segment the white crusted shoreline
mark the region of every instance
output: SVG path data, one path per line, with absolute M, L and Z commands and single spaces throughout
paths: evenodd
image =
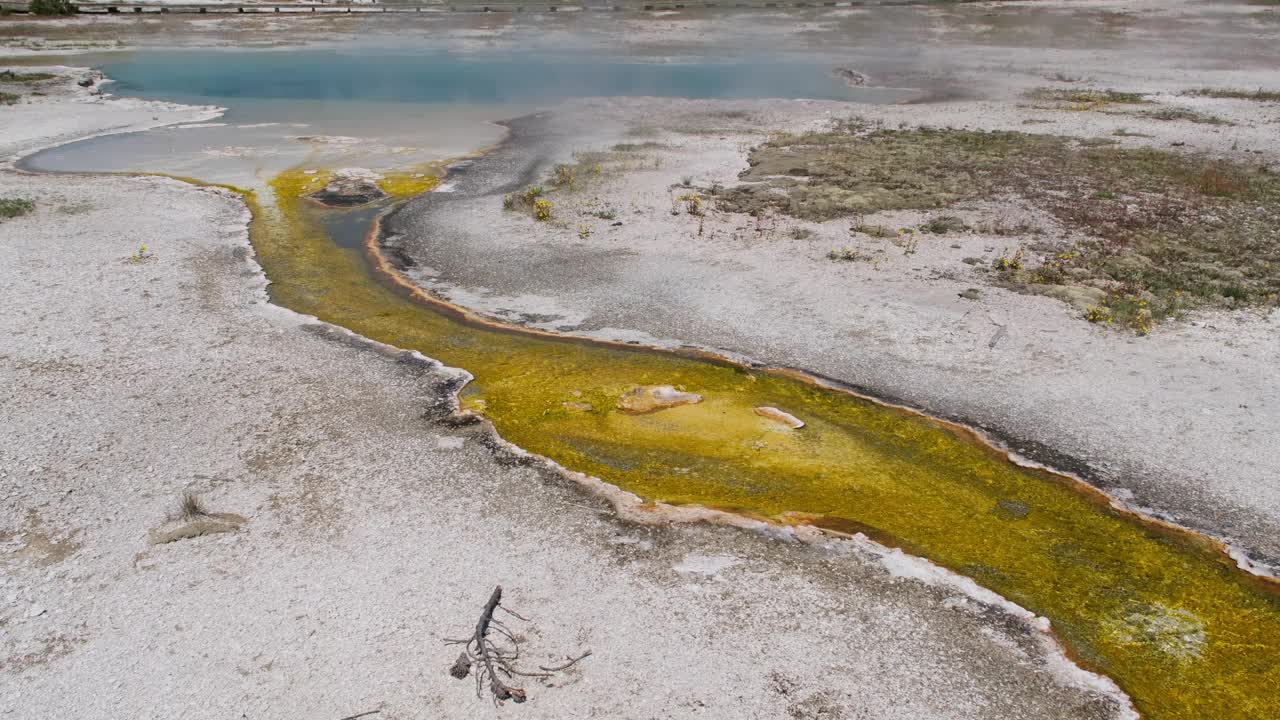
M 997 625 L 945 597 L 968 597 L 963 587 L 899 581 L 873 559 L 705 525 L 651 528 L 629 522 L 620 508 L 596 507 L 550 473 L 497 459 L 475 431 L 447 431 L 419 419 L 423 405 L 451 398 L 453 373 L 335 342 L 313 321 L 269 304 L 245 231 L 248 211 L 232 194 L 158 178 L 29 175 L 0 173 L 0 194 L 34 198 L 36 213 L 0 224 L 0 300 L 6 308 L 0 345 L 0 382 L 15 392 L 0 403 L 7 443 L 0 451 L 6 637 L 0 662 L 6 679 L 0 713 L 42 718 L 281 716 L 337 717 L 374 708 L 399 718 L 473 717 L 489 708 L 446 674 L 450 652 L 439 639 L 469 624 L 491 584 L 504 583 L 515 608 L 537 619 L 539 658 L 589 645 L 596 654 L 554 687 L 533 686 L 525 716 L 563 717 L 587 706 L 614 717 L 642 713 L 726 718 L 850 712 L 871 707 L 883 717 L 1103 718 L 1128 716 L 1104 685 L 1061 674 L 1057 648 L 1038 646 L 1040 633 Z M 11 158 L 80 133 L 125 132 L 161 122 L 191 122 L 200 111 L 111 100 L 86 104 L 70 93 L 24 104 L 25 120 L 55 136 L 0 134 L 0 152 Z M 199 492 L 209 507 L 249 517 L 242 532 L 150 547 L 145 539 L 185 490 Z M 741 561 L 697 577 L 679 572 L 689 556 L 731 556 Z M 126 261 L 143 243 L 154 256 L 144 263 Z M 74 123 L 40 122 L 72 111 Z

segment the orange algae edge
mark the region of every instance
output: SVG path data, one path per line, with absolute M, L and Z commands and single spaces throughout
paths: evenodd
M 1060 475 L 1016 465 L 1001 453 L 949 424 L 785 376 L 641 348 L 631 349 L 487 327 L 450 317 L 381 282 L 362 249 L 337 246 L 322 230 L 320 210 L 302 198 L 315 187 L 314 176 L 291 170 L 272 180 L 273 206 L 254 208 L 251 238 L 275 302 L 387 344 L 414 350 L 472 373 L 476 380 L 462 391 L 462 406 L 484 413 L 507 441 L 654 501 L 732 509 L 786 523 L 802 517 L 832 530 L 858 532 L 950 568 L 1051 621 L 1059 637 L 1079 664 L 1115 679 L 1144 717 L 1165 720 L 1213 717 L 1220 720 L 1270 717 L 1280 705 L 1280 595 L 1276 584 L 1240 571 L 1212 540 L 1136 518 L 1109 505 L 1104 497 Z M 644 385 L 665 385 L 702 396 L 703 400 L 642 415 L 619 411 L 619 396 Z M 801 430 L 779 432 L 777 423 L 754 412 L 760 406 L 783 409 L 806 424 Z

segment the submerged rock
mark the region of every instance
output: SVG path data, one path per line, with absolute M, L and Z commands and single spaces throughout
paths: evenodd
M 866 75 L 857 71 L 846 68 L 836 68 L 832 70 L 832 76 L 842 80 L 851 87 L 859 87 L 863 86 L 867 83 L 868 79 Z
M 640 386 L 626 392 L 618 400 L 617 407 L 624 412 L 635 414 L 643 414 L 673 407 L 701 402 L 703 396 L 693 393 L 681 392 L 668 385 L 659 385 L 655 386 Z
M 793 429 L 799 429 L 805 426 L 805 422 L 790 414 L 777 408 L 769 406 L 754 407 L 754 413 L 769 420 Z
M 382 177 L 368 170 L 359 168 L 350 168 L 336 171 L 326 186 L 321 190 L 310 195 L 311 198 L 328 206 L 341 207 L 352 207 L 369 203 L 385 198 L 387 194 L 377 184 Z

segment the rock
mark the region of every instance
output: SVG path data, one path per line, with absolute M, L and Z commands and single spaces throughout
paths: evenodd
M 349 168 L 336 171 L 326 186 L 321 190 L 309 196 L 326 205 L 336 207 L 352 207 L 367 204 L 387 197 L 386 193 L 376 184 L 381 177 L 369 170 L 358 168 Z
M 85 88 L 92 87 L 95 83 L 94 78 L 90 77 L 85 77 L 77 82 L 78 86 Z
M 565 409 L 573 412 L 588 413 L 593 410 L 592 404 L 588 402 L 564 402 L 563 405 Z
M 618 400 L 617 407 L 624 412 L 635 414 L 643 414 L 673 407 L 701 402 L 702 398 L 699 394 L 681 392 L 668 385 L 658 385 L 654 386 L 640 386 L 626 392 Z
M 843 81 L 851 87 L 859 87 L 863 86 L 867 83 L 868 79 L 866 75 L 851 69 L 845 68 L 836 68 L 832 70 L 832 76 Z
M 976 288 L 968 288 L 965 291 L 958 293 L 958 297 L 969 300 L 979 300 L 981 296 L 980 291 Z
M 793 415 L 774 407 L 768 406 L 754 407 L 755 414 L 777 423 L 793 429 L 799 429 L 805 426 L 805 423 Z

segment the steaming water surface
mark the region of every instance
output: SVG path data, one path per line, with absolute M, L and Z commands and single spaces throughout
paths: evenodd
M 113 94 L 198 105 L 217 105 L 228 109 L 216 122 L 93 139 L 42 152 L 25 163 L 32 169 L 55 171 L 149 171 L 196 177 L 208 181 L 262 188 L 268 177 L 286 168 L 355 165 L 376 168 L 401 168 L 457 156 L 498 141 L 502 130 L 489 123 L 580 96 L 662 96 L 696 98 L 803 98 L 893 102 L 912 96 L 912 91 L 886 88 L 851 88 L 830 74 L 840 59 L 811 55 L 790 57 L 762 54 L 672 58 L 613 56 L 596 51 L 496 50 L 461 53 L 432 48 L 370 49 L 178 51 L 153 50 L 100 58 L 99 66 L 114 82 L 106 87 Z

